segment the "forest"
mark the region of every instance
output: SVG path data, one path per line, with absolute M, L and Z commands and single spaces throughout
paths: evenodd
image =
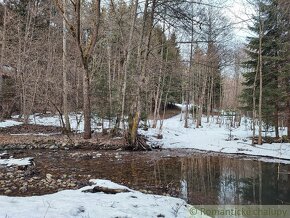
M 1 0 L 0 6 L 0 217 L 60 217 L 210 217 L 210 213 L 203 214 L 201 205 L 211 205 L 216 209 L 232 209 L 230 205 L 260 207 L 267 205 L 276 205 L 290 215 L 290 209 L 281 205 L 289 205 L 290 199 L 290 24 L 290 1 L 286 0 Z
M 249 27 L 253 34 L 248 36 L 247 43 L 238 42 L 234 33 L 234 22 L 227 17 L 223 8 L 218 5 L 222 2 L 184 1 L 133 0 L 129 1 L 67 1 L 31 0 L 27 1 L 7 0 L 1 4 L 1 81 L 1 119 L 11 118 L 12 114 L 18 113 L 26 124 L 30 114 L 51 112 L 60 115 L 64 129 L 70 133 L 69 113 L 82 113 L 84 121 L 84 139 L 91 139 L 91 117 L 109 120 L 109 127 L 117 131 L 125 128 L 128 142 L 133 145 L 137 143 L 137 131 L 141 121 L 146 127 L 148 118 L 153 120 L 152 127 L 156 128 L 157 122 L 163 120 L 167 107 L 176 103 L 185 103 L 186 107 L 184 128 L 187 128 L 190 117 L 195 120 L 197 129 L 201 124 L 201 118 L 204 113 L 207 117 L 217 115 L 224 111 L 231 111 L 241 115 L 245 114 L 253 119 L 253 123 L 259 123 L 259 144 L 262 144 L 262 125 L 274 126 L 277 139 L 279 135 L 278 128 L 282 125 L 286 126 L 290 115 L 289 106 L 289 51 L 289 2 L 280 0 L 254 1 L 251 4 L 257 14 L 252 15 Z

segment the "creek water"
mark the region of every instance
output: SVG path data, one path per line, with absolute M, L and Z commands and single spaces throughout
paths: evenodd
M 128 186 L 133 189 L 140 190 L 146 190 L 150 193 L 165 194 L 185 199 L 189 203 L 194 205 L 201 204 L 211 204 L 218 205 L 233 204 L 237 205 L 244 204 L 290 204 L 290 165 L 284 164 L 264 162 L 246 157 L 229 155 L 209 154 L 198 152 L 188 149 L 181 149 L 179 150 L 168 150 L 145 152 L 131 152 L 76 150 L 60 151 L 48 151 L 42 150 L 25 152 L 25 156 L 29 155 L 35 157 L 35 165 L 45 173 L 50 173 L 54 175 L 71 174 L 78 176 L 86 176 L 90 175 L 90 178 L 108 179 Z

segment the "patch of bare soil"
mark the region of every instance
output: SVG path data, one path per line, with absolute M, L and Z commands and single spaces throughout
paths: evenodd
M 17 125 L 9 127 L 4 128 L 0 128 L 0 134 L 36 134 L 40 133 L 45 134 L 55 134 L 60 133 L 64 130 L 63 129 L 62 127 L 53 126 L 49 126 L 30 124 L 23 124 L 21 125 Z
M 85 141 L 82 137 L 82 134 L 72 133 L 68 134 L 64 134 L 62 127 L 31 124 L 23 124 L 4 128 L 0 128 L 0 150 L 27 149 L 62 149 L 83 148 L 113 150 L 119 149 L 123 149 L 127 147 L 127 140 L 123 137 L 116 137 L 108 133 L 107 134 L 95 133 L 93 134 L 91 139 Z
M 16 149 L 71 149 L 76 148 L 104 150 L 110 150 L 125 149 L 127 146 L 127 140 L 123 137 L 113 137 L 108 134 L 93 134 L 92 139 L 83 139 L 82 134 L 76 134 L 66 135 L 62 134 L 54 135 L 20 135 L 0 134 L 0 150 L 3 149 L 7 150 Z
M 86 149 L 109 150 L 115 150 L 119 149 L 126 150 L 150 150 L 151 148 L 147 145 L 146 138 L 141 136 L 137 140 L 138 144 L 137 148 L 135 147 L 130 147 L 127 142 L 126 137 L 121 134 L 117 136 L 110 133 L 102 134 L 104 133 L 93 133 L 92 138 L 88 140 L 84 140 L 82 137 L 82 134 L 73 133 L 69 134 L 65 134 L 62 127 L 31 124 L 21 124 L 23 125 L 18 125 L 4 128 L 0 128 L 0 150 L 27 149 L 64 149 L 81 148 Z M 180 109 L 175 106 L 176 105 L 172 105 L 167 109 L 163 119 L 167 119 L 176 115 L 180 112 Z M 161 117 L 164 111 L 160 111 Z
M 180 113 L 180 109 L 179 108 L 174 106 L 174 107 L 171 108 L 166 110 L 166 113 L 164 115 L 164 119 L 167 119 L 175 116 L 179 114 Z M 163 116 L 163 111 L 161 111 L 159 112 L 161 119 Z M 151 119 L 153 119 L 153 114 L 150 114 L 148 118 Z

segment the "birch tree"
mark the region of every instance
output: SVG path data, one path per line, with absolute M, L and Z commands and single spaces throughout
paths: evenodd
M 68 101 L 68 90 L 67 71 L 67 33 L 66 22 L 64 18 L 63 19 L 63 60 L 62 58 L 63 64 L 63 110 L 65 122 L 65 128 L 68 133 L 71 130 L 69 118 Z M 67 10 L 66 6 L 67 4 L 66 0 L 63 0 L 62 5 L 63 3 L 63 17 L 67 17 Z

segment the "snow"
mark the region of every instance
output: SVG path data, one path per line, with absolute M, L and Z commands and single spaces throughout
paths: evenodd
M 229 140 L 230 128 L 226 128 L 226 123 L 221 126 L 216 122 L 216 117 L 212 117 L 208 123 L 206 121 L 206 117 L 202 117 L 202 128 L 195 128 L 195 125 L 189 119 L 190 127 L 188 128 L 184 128 L 184 121 L 180 121 L 180 115 L 164 120 L 163 132 L 162 130 L 163 139 L 157 139 L 156 136 L 159 132 L 158 128 L 154 129 L 151 128 L 147 131 L 140 130 L 140 133 L 144 134 L 149 137 L 151 143 L 163 144 L 163 148 L 187 148 L 199 150 L 231 154 L 241 154 L 262 157 L 269 157 L 277 159 L 262 158 L 259 160 L 270 162 L 281 162 L 282 159 L 286 160 L 290 160 L 290 143 L 277 143 L 258 145 L 252 146 L 249 137 L 252 137 L 252 132 L 249 127 L 249 120 L 244 117 L 239 128 L 231 128 L 232 139 L 237 139 L 235 140 Z M 29 123 L 34 124 L 58 126 L 61 126 L 61 122 L 58 115 L 48 114 L 44 116 L 41 114 L 35 114 L 30 116 Z M 83 132 L 83 120 L 82 114 L 73 113 L 69 115 L 72 129 L 79 132 Z M 0 128 L 21 124 L 22 123 L 11 120 L 5 120 L 4 122 L 0 122 Z M 94 117 L 92 124 L 92 128 L 98 131 L 102 130 L 98 119 Z M 175 104 L 182 109 L 185 109 L 185 104 Z M 105 122 L 105 128 L 109 128 L 107 119 Z M 281 135 L 286 133 L 286 130 L 281 129 Z
M 184 111 L 182 112 L 186 111 L 187 105 L 187 104 L 176 104 L 178 103 L 174 104 L 182 110 L 180 111 Z M 188 107 L 189 110 L 192 109 L 192 104 L 188 104 Z
M 1 121 L 0 124 L 0 128 L 3 127 L 1 128 L 9 127 L 22 124 L 22 122 L 18 122 L 13 120 L 3 120 L 5 121 Z
M 48 115 L 43 116 L 40 114 L 34 114 L 29 117 L 29 123 L 32 124 L 42 125 L 49 126 L 57 126 L 61 127 L 62 125 L 61 121 L 60 116 L 56 115 L 46 116 Z M 83 131 L 84 126 L 82 114 L 70 114 L 69 116 L 71 127 L 74 130 L 79 132 Z
M 28 158 L 16 159 L 12 158 L 6 159 L 0 159 L 0 165 L 5 165 L 9 167 L 10 166 L 16 165 L 20 166 L 31 165 L 31 161 L 34 159 L 30 157 L 26 157 Z
M 149 128 L 148 131 L 141 130 L 140 132 L 148 136 L 149 140 L 152 144 L 158 143 L 163 145 L 162 148 L 188 148 L 206 151 L 231 154 L 241 154 L 266 157 L 277 158 L 275 159 L 261 158 L 261 161 L 273 162 L 277 162 L 277 159 L 283 159 L 290 160 L 290 143 L 276 143 L 251 146 L 251 141 L 248 137 L 252 137 L 252 131 L 246 125 L 243 125 L 243 120 L 241 126 L 235 129 L 232 129 L 232 134 L 235 139 L 229 140 L 230 130 L 224 125 L 220 127 L 216 122 L 216 118 L 211 118 L 208 124 L 205 116 L 202 119 L 202 128 L 195 128 L 194 124 L 192 124 L 192 120 L 188 120 L 191 124 L 189 128 L 184 128 L 184 121 L 180 121 L 180 115 L 164 120 L 162 133 L 163 135 L 163 139 L 157 139 L 156 137 L 159 132 L 159 128 L 155 129 Z M 282 163 L 282 160 L 278 161 Z
M 44 116 L 40 114 L 35 114 L 30 116 L 29 121 L 30 124 L 35 124 L 49 126 L 62 126 L 60 117 L 58 115 Z M 83 132 L 84 127 L 84 123 L 83 114 L 81 113 L 70 113 L 69 116 L 70 123 L 72 130 L 76 131 L 77 132 Z M 98 117 L 94 117 L 93 116 L 91 125 L 93 130 L 97 132 L 101 132 L 102 130 L 102 126 L 100 125 L 102 120 L 97 118 Z M 109 128 L 109 122 L 108 120 L 104 120 L 104 128 Z
M 62 125 L 61 120 L 59 115 L 51 114 L 43 114 L 35 113 L 37 114 L 30 115 L 28 121 L 29 124 L 34 124 L 48 126 L 56 126 L 61 127 Z M 83 132 L 84 126 L 83 114 L 81 113 L 71 113 L 70 115 L 69 113 L 69 118 L 72 130 L 76 131 L 77 132 Z M 9 126 L 19 125 L 23 124 L 23 122 L 19 122 L 12 120 L 7 120 L 0 122 L 0 128 L 11 127 Z M 102 130 L 102 126 L 98 125 L 101 123 L 101 119 L 99 119 L 95 117 L 93 117 L 92 122 L 92 129 L 96 131 L 97 132 L 101 132 Z M 104 128 L 109 128 L 109 122 L 108 120 L 104 120 Z M 20 115 L 16 115 L 12 117 L 14 118 L 18 118 L 19 116 Z M 27 135 L 36 135 L 34 134 L 25 134 Z M 41 133 L 37 134 L 41 136 Z
M 25 197 L 16 197 L 0 196 L 0 217 L 30 218 L 47 217 L 57 217 L 59 218 L 66 217 L 141 217 L 175 217 L 208 217 L 204 215 L 198 215 L 194 216 L 189 213 L 193 207 L 187 204 L 184 200 L 172 197 L 149 194 L 145 194 L 107 180 L 89 180 L 93 184 L 78 190 L 67 190 L 48 195 Z M 253 156 L 260 161 L 290 164 L 290 143 L 278 143 L 258 145 L 252 146 L 249 138 L 253 134 L 246 122 L 248 118 L 244 118 L 241 126 L 237 128 L 228 128 L 226 124 L 221 126 L 217 122 L 215 117 L 211 118 L 209 123 L 204 116 L 202 119 L 202 128 L 196 128 L 191 119 L 189 128 L 184 128 L 184 121 L 180 120 L 180 115 L 164 120 L 162 133 L 164 139 L 157 139 L 156 137 L 160 130 L 149 128 L 148 132 L 140 129 L 140 133 L 145 134 L 149 139 L 151 143 L 156 143 L 163 144 L 163 148 L 168 148 L 172 149 L 181 148 L 186 148 L 205 151 L 232 154 L 242 154 L 248 157 Z M 37 115 L 30 116 L 29 123 L 43 125 L 62 126 L 58 115 L 47 116 Z M 114 194 L 96 193 L 82 192 L 91 189 L 96 185 L 103 187 L 129 190 L 129 192 Z M 12 166 L 13 165 L 30 165 L 32 158 L 28 157 L 21 159 L 0 159 L 0 165 Z M 80 114 L 71 114 L 70 119 L 72 128 L 77 131 L 83 131 L 83 121 Z M 23 124 L 12 120 L 6 120 L 0 123 L 0 128 Z M 97 119 L 93 124 L 93 128 L 101 128 L 97 124 Z M 230 131 L 233 136 L 230 140 Z M 186 189 L 185 182 L 182 187 Z M 184 109 L 184 104 L 179 106 Z
M 208 217 L 204 215 L 191 216 L 190 211 L 193 207 L 187 204 L 184 200 L 176 198 L 158 195 L 146 194 L 136 191 L 130 189 L 107 180 L 93 180 L 93 185 L 82 188 L 78 190 L 67 190 L 48 195 L 27 197 L 16 197 L 0 196 L 0 217 L 27 218 L 37 218 L 44 217 L 48 218 L 89 217 L 100 217 L 104 218 L 115 217 L 122 217 L 147 218 L 160 216 L 165 217 Z M 120 189 L 128 189 L 129 192 L 114 194 L 106 194 L 102 192 L 95 193 L 83 192 L 84 191 L 92 188 L 97 185 L 97 186 Z

